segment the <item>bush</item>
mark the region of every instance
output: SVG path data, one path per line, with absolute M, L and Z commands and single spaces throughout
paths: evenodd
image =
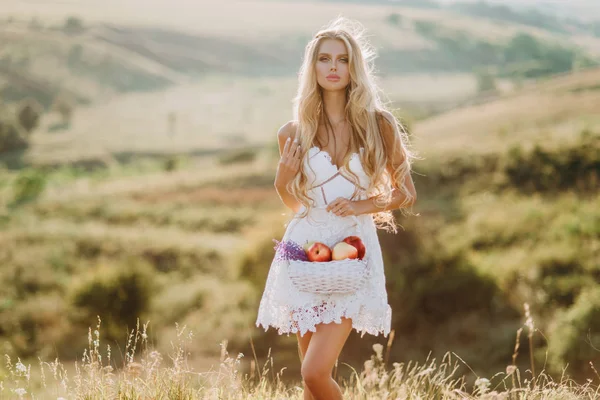
M 21 173 L 16 179 L 13 184 L 13 198 L 12 205 L 17 205 L 37 199 L 44 191 L 47 181 L 46 175 L 42 172 L 34 169 L 29 169 Z
M 69 311 L 57 292 L 42 294 L 32 294 L 22 301 L 16 302 L 13 308 L 9 310 L 0 310 L 0 317 L 6 348 L 12 349 L 18 357 L 31 357 L 40 356 L 44 358 L 49 356 L 53 357 L 56 353 L 56 345 L 63 340 L 63 335 L 69 323 L 65 317 Z
M 436 36 L 437 31 L 437 27 L 434 23 L 427 21 L 416 20 L 414 24 L 415 29 L 417 33 L 418 33 L 422 36 L 428 38 Z
M 585 290 L 580 294 L 572 307 L 558 315 L 550 331 L 548 348 L 549 356 L 549 369 L 557 374 L 562 372 L 562 368 L 568 363 L 570 370 L 566 373 L 587 375 L 590 379 L 594 376 L 589 366 L 589 362 L 593 362 L 597 366 L 600 362 L 600 288 L 594 287 Z
M 24 149 L 28 147 L 29 143 L 22 131 L 22 129 L 16 121 L 9 119 L 0 119 L 0 153 L 7 153 L 12 151 Z
M 181 158 L 175 155 L 166 158 L 163 162 L 163 170 L 167 172 L 171 172 L 177 170 L 180 166 L 182 162 Z
M 69 34 L 79 34 L 85 31 L 85 28 L 82 19 L 78 18 L 79 17 L 69 16 L 65 21 L 63 28 L 64 31 Z
M 403 19 L 401 15 L 397 13 L 391 13 L 391 14 L 387 16 L 386 21 L 390 24 L 395 26 L 399 26 L 403 24 L 402 23 Z
M 43 111 L 42 107 L 39 102 L 34 99 L 28 99 L 22 103 L 17 113 L 17 117 L 19 122 L 21 126 L 27 133 L 31 133 L 38 126 L 41 115 Z
M 600 176 L 600 135 L 594 135 L 584 131 L 579 142 L 569 148 L 545 149 L 538 145 L 530 152 L 524 152 L 520 146 L 512 147 L 508 154 L 504 170 L 510 184 L 522 190 L 530 192 L 547 192 L 559 190 L 576 189 L 583 191 L 592 191 L 597 190 Z
M 98 316 L 105 322 L 108 337 L 119 341 L 123 336 L 122 329 L 126 326 L 130 329 L 135 326 L 137 318 L 141 318 L 150 308 L 150 303 L 154 288 L 153 273 L 152 268 L 146 263 L 137 260 L 112 266 L 101 266 L 90 276 L 75 287 L 71 295 L 71 303 L 81 312 L 80 317 L 88 324 Z

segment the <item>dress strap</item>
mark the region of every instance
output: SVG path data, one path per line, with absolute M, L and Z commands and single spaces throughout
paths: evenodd
M 341 175 L 342 174 L 338 171 L 329 178 L 324 181 L 318 185 L 315 185 L 308 190 L 320 187 L 329 182 L 339 175 Z
M 345 179 L 354 184 L 355 188 L 355 190 L 351 198 L 351 200 L 353 200 L 357 194 L 359 189 L 366 193 L 366 189 L 361 186 L 361 185 L 353 183 L 352 181 L 338 171 L 330 177 L 323 182 L 308 189 L 309 190 L 315 189 L 316 188 L 320 188 L 323 199 L 326 205 L 328 203 L 325 192 L 323 186 L 338 176 L 342 176 Z

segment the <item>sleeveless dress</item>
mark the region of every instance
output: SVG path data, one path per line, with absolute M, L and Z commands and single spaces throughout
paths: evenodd
M 356 292 L 348 293 L 316 294 L 298 290 L 291 281 L 287 273 L 288 262 L 274 259 L 271 264 L 260 303 L 256 323 L 257 327 L 263 326 L 266 332 L 270 326 L 277 329 L 279 334 L 315 332 L 317 323 L 341 323 L 341 317 L 351 318 L 353 328 L 363 336 L 367 333 L 377 336 L 380 332 L 385 336 L 389 335 L 391 323 L 391 308 L 388 304 L 382 255 L 376 228 L 371 214 L 364 214 L 354 217 L 340 217 L 326 210 L 327 204 L 340 197 L 356 200 L 369 198 L 366 189 L 369 184 L 369 178 L 362 166 L 361 159 L 358 153 L 352 154 L 347 167 L 358 177 L 361 184 L 355 185 L 345 176 L 351 176 L 346 170 L 345 165 L 339 168 L 333 163 L 329 154 L 315 146 L 308 151 L 301 165 L 308 176 L 308 196 L 315 201 L 317 207 L 311 207 L 306 217 L 298 218 L 305 208 L 301 208 L 287 225 L 282 240 L 292 240 L 301 245 L 309 241 L 320 241 L 325 243 L 333 237 L 343 238 L 351 233 L 357 219 L 361 226 L 361 238 L 365 246 L 371 273 L 366 282 Z M 360 148 L 361 155 L 365 148 Z

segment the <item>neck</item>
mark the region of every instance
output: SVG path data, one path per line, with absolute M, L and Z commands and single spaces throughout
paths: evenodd
M 331 91 L 325 91 L 324 89 L 322 93 L 323 97 L 324 109 L 327 116 L 333 125 L 344 120 L 346 116 L 345 114 L 346 100 L 346 91 L 344 88 L 343 90 Z

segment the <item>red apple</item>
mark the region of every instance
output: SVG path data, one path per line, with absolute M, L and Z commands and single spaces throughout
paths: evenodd
M 343 241 L 338 243 L 333 247 L 332 258 L 334 260 L 353 259 L 357 258 L 358 254 L 358 250 L 353 246 Z
M 308 248 L 307 255 L 309 261 L 314 262 L 322 262 L 331 261 L 332 253 L 331 249 L 323 243 L 319 242 L 315 242 Z
M 358 251 L 358 259 L 363 259 L 365 254 L 366 250 L 365 246 L 360 237 L 356 236 L 349 236 L 344 239 L 343 238 L 343 242 L 347 243 L 355 247 Z

